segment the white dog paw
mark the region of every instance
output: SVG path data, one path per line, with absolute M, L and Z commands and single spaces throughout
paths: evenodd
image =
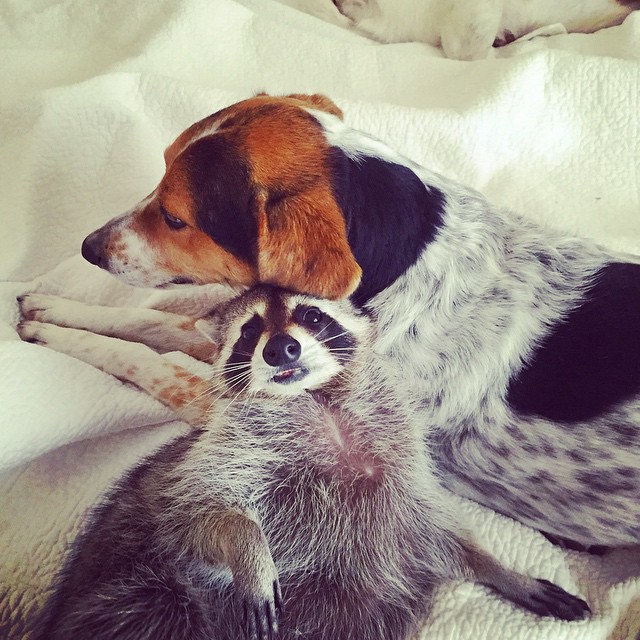
M 84 352 L 91 349 L 94 335 L 85 331 L 63 327 L 54 324 L 30 320 L 23 320 L 18 324 L 17 331 L 23 341 L 29 342 L 45 346 L 51 349 L 77 357 Z
M 51 295 L 36 293 L 29 293 L 18 297 L 21 315 L 26 320 L 30 320 L 64 325 L 67 318 L 73 317 L 73 307 L 78 304 L 74 301 Z
M 52 342 L 56 341 L 55 329 L 62 331 L 64 330 L 54 325 L 30 320 L 24 320 L 18 324 L 17 331 L 23 341 L 29 342 L 41 345 L 48 346 Z

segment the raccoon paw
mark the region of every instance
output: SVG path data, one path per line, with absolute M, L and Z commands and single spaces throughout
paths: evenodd
M 570 594 L 560 587 L 544 579 L 535 579 L 537 587 L 530 591 L 527 598 L 521 603 L 524 607 L 541 616 L 551 616 L 568 621 L 582 620 L 592 613 L 585 601 Z
M 278 615 L 282 610 L 282 597 L 278 578 L 272 582 L 272 588 L 269 594 L 260 595 L 256 593 L 246 592 L 237 594 L 241 623 L 246 640 L 274 640 L 278 633 Z

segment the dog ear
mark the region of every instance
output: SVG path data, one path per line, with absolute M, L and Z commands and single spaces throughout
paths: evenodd
M 343 112 L 334 102 L 325 96 L 320 94 L 313 94 L 309 95 L 305 94 L 292 94 L 285 97 L 304 103 L 304 104 L 312 108 L 327 112 L 338 117 L 338 118 L 343 119 Z
M 287 195 L 269 196 L 265 192 L 258 196 L 258 264 L 259 280 L 295 291 L 330 299 L 345 298 L 355 291 L 361 281 L 362 271 L 355 259 L 347 239 L 345 221 L 331 195 L 306 191 Z

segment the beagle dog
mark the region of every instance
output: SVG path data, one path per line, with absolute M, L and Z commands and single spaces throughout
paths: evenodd
M 156 189 L 133 209 L 89 235 L 81 246 L 84 258 L 131 284 L 145 286 L 225 283 L 241 288 L 262 282 L 329 299 L 348 298 L 376 320 L 375 351 L 385 357 L 399 387 L 414 400 L 429 431 L 439 473 L 448 488 L 551 535 L 589 545 L 627 545 L 640 542 L 640 260 L 615 254 L 589 241 L 546 229 L 519 215 L 493 207 L 481 194 L 409 161 L 377 139 L 347 126 L 338 107 L 324 96 L 257 96 L 221 110 L 188 128 L 166 151 L 166 172 Z M 96 347 L 96 340 L 110 341 L 78 329 L 144 341 L 160 352 L 180 347 L 206 360 L 208 346 L 199 335 L 193 317 L 152 309 L 119 311 L 33 294 L 22 299 L 22 337 L 80 357 L 144 388 L 172 406 L 170 384 L 182 385 L 181 403 L 188 406 L 205 392 L 188 388 L 189 373 L 167 369 L 167 376 L 139 378 L 144 359 Z M 197 424 L 201 409 L 189 418 Z
M 632 10 L 640 8 L 638 0 L 476 0 L 472 2 L 465 0 L 333 0 L 339 11 L 348 19 L 355 30 L 384 43 L 416 41 L 442 47 L 446 57 L 465 60 L 486 58 L 492 46 L 501 46 L 544 27 L 560 24 L 569 32 L 590 33 L 602 28 L 620 24 Z

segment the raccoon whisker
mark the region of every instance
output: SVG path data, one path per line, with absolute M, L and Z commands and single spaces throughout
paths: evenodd
M 221 373 L 226 373 L 235 371 L 248 369 L 251 367 L 250 363 L 244 363 L 240 364 L 226 365 L 221 368 Z
M 210 395 L 210 390 L 208 387 L 207 389 L 197 394 L 190 400 L 185 404 L 185 407 L 189 407 L 189 406 L 198 402 L 204 398 Z
M 248 352 L 238 351 L 234 353 L 236 353 L 239 355 L 245 356 L 250 358 L 253 356 L 253 352 Z
M 233 372 L 233 375 L 224 377 L 224 381 L 228 386 L 235 383 L 239 380 L 253 375 L 253 372 L 251 368 L 247 368 L 244 370 Z
M 220 389 L 228 388 L 229 379 L 224 376 L 220 375 L 213 379 L 212 379 L 207 389 L 207 394 L 211 396 L 211 393 L 216 391 Z
M 247 378 L 251 376 L 253 372 L 249 368 L 248 370 L 235 373 L 233 376 L 225 377 L 225 383 L 229 386 L 233 386 L 240 380 Z
M 317 344 L 321 344 L 322 342 L 322 340 L 320 339 L 323 333 L 329 328 L 330 324 L 328 324 L 318 332 L 315 336 L 315 338 L 317 342 Z
M 250 360 L 246 362 L 230 363 L 226 363 L 218 367 L 221 371 L 228 371 L 240 368 L 246 368 L 251 366 Z
M 185 403 L 185 407 L 188 407 L 199 402 L 204 398 L 209 397 L 221 391 L 218 395 L 209 402 L 210 407 L 216 402 L 228 391 L 228 387 L 226 383 L 219 381 L 218 384 L 209 386 L 203 391 L 195 395 L 192 399 Z
M 227 384 L 218 385 L 215 389 L 211 389 L 207 394 L 214 397 L 210 400 L 212 405 L 219 401 L 236 388 L 237 385 L 242 385 L 249 377 L 248 373 L 245 378 L 239 377 L 235 382 L 231 384 L 231 387 Z M 245 391 L 248 386 L 248 381 L 229 402 L 222 411 L 223 414 L 235 400 Z
M 226 379 L 219 385 L 215 388 L 211 389 L 210 396 L 219 391 L 218 398 L 219 398 L 229 393 L 233 393 L 237 388 L 246 382 L 245 388 L 250 381 L 251 375 L 251 371 L 245 372 Z
M 324 339 L 324 340 L 319 341 L 318 344 L 325 344 L 332 340 L 338 339 L 339 338 L 350 333 L 350 332 L 346 330 L 342 332 Z
M 248 383 L 243 387 L 242 387 L 238 393 L 232 398 L 230 400 L 224 408 L 221 413 L 222 416 L 236 400 L 242 395 L 249 385 L 249 383 Z
M 316 336 L 316 340 L 317 339 L 330 327 L 335 324 L 335 320 L 330 320 L 318 333 Z M 323 341 L 317 340 L 321 343 Z
M 226 370 L 218 371 L 215 377 L 212 381 L 211 387 L 229 385 L 227 384 L 238 376 L 248 373 L 250 369 L 245 367 L 240 369 L 228 371 Z
M 337 347 L 325 346 L 329 339 L 322 342 L 317 342 L 311 345 L 307 350 L 307 354 L 312 354 L 319 351 L 323 349 L 327 350 L 330 353 L 346 352 L 353 353 L 354 351 L 354 346 L 341 347 Z
M 245 407 L 243 412 L 240 416 L 240 419 L 243 419 L 249 416 L 249 413 L 256 399 L 257 395 L 257 391 L 253 391 L 249 393 L 249 394 L 245 402 Z
M 331 337 L 324 340 L 316 340 L 308 350 L 308 351 L 317 350 L 324 348 L 328 349 L 330 351 L 335 349 L 336 350 L 340 349 L 345 347 L 337 347 L 333 348 L 329 346 L 329 347 L 326 346 L 330 341 L 341 337 L 348 334 L 350 332 L 346 331 Z
M 215 381 L 215 384 L 212 382 L 203 393 L 199 394 L 193 401 L 200 399 L 205 396 L 215 396 L 211 402 L 212 404 L 218 400 L 231 390 L 230 388 L 244 381 L 245 378 L 248 378 L 251 372 L 248 370 L 242 373 L 237 374 L 229 378 L 220 378 Z
M 219 364 L 214 367 L 214 372 L 216 376 L 222 376 L 230 372 L 248 369 L 251 367 L 251 362 L 239 362 L 241 363 L 223 364 Z

